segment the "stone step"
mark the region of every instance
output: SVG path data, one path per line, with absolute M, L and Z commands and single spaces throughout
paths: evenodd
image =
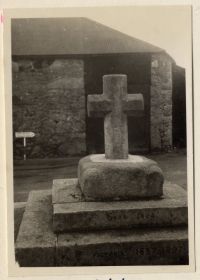
M 54 232 L 60 233 L 72 231 L 83 231 L 96 230 L 115 229 L 120 228 L 125 229 L 139 227 L 155 227 L 178 226 L 188 225 L 188 214 L 186 192 L 179 186 L 166 182 L 164 185 L 164 194 L 161 199 L 132 201 L 91 202 L 87 202 L 83 200 L 77 187 L 77 179 L 60 180 L 54 180 L 53 189 L 53 228 Z
M 14 205 L 14 238 L 15 242 L 18 234 L 19 229 L 22 219 L 25 209 L 26 205 L 26 202 L 15 202 Z
M 25 267 L 36 267 L 55 266 L 55 252 L 57 236 L 53 233 L 52 226 L 52 201 L 51 190 L 41 190 L 39 191 L 31 191 L 27 202 L 25 210 L 19 230 L 17 238 L 15 245 L 15 255 L 16 261 L 20 266 Z
M 146 229 L 122 230 L 115 230 L 95 232 L 63 234 L 58 235 L 58 239 L 56 251 L 56 258 L 58 266 L 98 266 L 131 265 L 178 265 L 188 264 L 188 236 L 186 227 L 181 228 L 162 229 L 164 228 Z
M 125 230 L 113 230 L 90 232 L 85 233 L 81 232 L 61 234 L 54 234 L 52 230 L 52 199 L 49 191 L 34 191 L 30 193 L 26 208 L 20 228 L 15 248 L 16 260 L 21 267 L 75 266 L 94 266 L 123 265 L 188 265 L 188 238 L 187 227 L 159 228 L 152 228 Z

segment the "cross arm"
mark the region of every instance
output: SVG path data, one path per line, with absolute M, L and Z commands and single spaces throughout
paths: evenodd
M 111 110 L 111 103 L 109 99 L 104 96 L 106 95 L 102 94 L 96 94 L 94 95 L 88 95 L 87 106 L 88 116 L 91 117 L 101 117 L 105 116 L 105 114 L 109 113 Z
M 129 116 L 143 116 L 144 114 L 144 102 L 143 95 L 139 93 L 137 94 L 128 94 L 126 98 L 123 102 L 123 111 Z

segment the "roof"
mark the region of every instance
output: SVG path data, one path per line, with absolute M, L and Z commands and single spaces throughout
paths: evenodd
M 39 18 L 17 19 L 12 19 L 12 55 L 62 55 L 85 54 L 99 54 L 122 53 L 152 53 L 164 51 L 164 50 L 148 43 L 130 36 L 87 18 L 73 17 L 69 18 Z

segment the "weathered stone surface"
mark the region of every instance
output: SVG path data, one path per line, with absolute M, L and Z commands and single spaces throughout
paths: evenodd
M 20 71 L 19 70 L 19 66 L 17 62 L 16 64 L 13 60 L 12 65 L 12 69 L 13 73 Z
M 51 191 L 43 191 L 33 191 L 30 193 L 26 208 L 21 225 L 20 226 L 19 232 L 15 246 L 16 261 L 18 262 L 20 266 L 34 267 L 49 266 L 55 266 L 55 253 L 56 237 L 52 230 L 52 216 L 51 195 Z
M 129 155 L 128 160 L 109 160 L 105 159 L 105 155 L 93 155 L 82 158 L 79 162 L 78 169 L 78 177 L 80 186 L 86 201 L 107 200 L 122 200 L 139 198 L 160 197 L 163 193 L 163 175 L 161 170 L 158 166 L 157 163 L 144 157 L 134 156 Z
M 164 184 L 163 193 L 164 191 L 164 197 L 168 199 L 168 198 L 172 199 L 176 199 L 180 200 L 184 202 L 185 201 L 187 201 L 187 193 L 183 188 L 176 184 L 170 183 L 172 182 L 165 181 Z
M 172 63 L 169 59 L 165 54 L 152 54 L 151 77 L 151 95 L 150 101 L 151 103 L 150 108 L 150 112 L 151 120 L 150 118 L 151 130 L 151 150 L 164 150 L 169 151 L 172 147 Z
M 16 240 L 18 234 L 19 228 L 21 223 L 25 208 L 26 204 L 26 202 L 15 202 L 14 205 L 14 239 Z
M 103 95 L 88 95 L 88 116 L 104 117 L 104 127 L 105 149 L 105 155 L 107 159 L 128 159 L 128 138 L 127 119 L 127 115 L 136 115 L 140 114 L 144 109 L 144 103 L 142 94 L 127 94 L 127 75 L 121 75 L 117 74 L 113 75 L 103 75 Z
M 86 112 L 85 105 L 84 72 L 83 65 L 83 61 L 78 59 L 52 59 L 37 58 L 33 59 L 16 60 L 13 65 L 13 131 L 32 131 L 36 133 L 35 137 L 27 140 L 27 158 L 60 157 L 64 157 L 70 155 L 81 155 L 86 153 L 86 137 L 85 132 L 86 130 L 85 121 Z M 14 154 L 15 158 L 23 158 L 23 143 L 21 139 L 14 139 Z
M 171 229 L 138 229 L 122 231 L 103 231 L 82 233 L 62 234 L 58 236 L 58 241 L 56 253 L 57 265 L 60 266 L 92 266 L 125 265 L 173 265 L 188 264 L 188 239 L 187 230 L 184 228 L 175 228 Z
M 78 180 L 77 178 L 73 178 L 71 179 L 59 179 L 53 180 L 52 195 L 52 203 L 55 204 L 68 203 L 79 202 L 83 200 L 82 192 L 81 191 L 79 186 L 78 185 Z
M 163 190 L 164 194 L 162 199 L 131 201 L 99 202 L 81 202 L 77 200 L 75 204 L 73 199 L 70 203 L 72 189 L 70 185 L 70 192 L 68 189 L 67 184 L 63 184 L 63 187 L 56 190 L 60 197 L 65 197 L 66 203 L 59 203 L 62 199 L 57 201 L 54 205 L 53 212 L 53 228 L 55 232 L 83 231 L 121 228 L 121 229 L 141 227 L 154 227 L 158 226 L 162 227 L 187 225 L 188 221 L 188 214 L 186 192 L 179 186 L 168 183 L 165 183 Z M 74 183 L 74 193 L 76 193 L 76 186 Z M 66 195 L 68 193 L 68 198 Z
M 185 227 L 169 229 L 145 229 L 123 230 L 115 230 L 81 233 L 61 234 L 57 236 L 52 233 L 52 211 L 50 191 L 35 191 L 31 192 L 19 233 L 16 246 L 16 256 L 20 266 L 30 267 L 53 266 L 83 266 L 87 265 L 91 266 L 102 265 L 170 265 L 188 264 L 188 240 L 187 231 Z

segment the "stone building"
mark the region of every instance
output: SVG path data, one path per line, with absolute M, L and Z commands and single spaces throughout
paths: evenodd
M 129 151 L 135 153 L 156 150 L 170 149 L 173 145 L 172 132 L 173 69 L 177 67 L 174 61 L 164 50 L 150 44 L 127 35 L 86 18 L 47 18 L 45 19 L 12 19 L 12 54 L 13 68 L 12 72 L 13 82 L 13 123 L 14 152 L 15 158 L 21 157 L 22 139 L 15 139 L 14 132 L 31 131 L 35 133 L 35 137 L 27 140 L 27 146 L 28 157 L 61 157 L 71 155 L 82 155 L 88 153 L 96 153 L 103 152 L 104 143 L 103 130 L 103 119 L 87 118 L 87 94 L 102 94 L 102 75 L 107 74 L 126 74 L 128 79 L 128 93 L 143 93 L 145 108 L 143 117 L 128 117 L 129 145 Z

